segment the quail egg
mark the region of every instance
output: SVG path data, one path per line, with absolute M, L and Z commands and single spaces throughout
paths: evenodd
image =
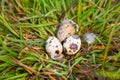
M 64 52 L 69 55 L 71 55 L 76 54 L 79 50 L 81 46 L 81 40 L 79 36 L 77 35 L 73 35 L 69 37 L 68 37 L 63 44 Z
M 57 38 L 62 42 L 63 41 L 68 37 L 74 34 L 75 34 L 76 30 L 77 32 L 79 27 L 74 21 L 67 19 L 66 19 L 62 21 L 59 26 L 57 30 Z
M 62 52 L 63 50 L 62 44 L 60 42 L 56 37 L 52 36 L 48 38 L 46 42 L 46 46 L 45 46 L 47 53 L 49 53 L 52 59 L 56 60 L 62 58 L 63 56 Z

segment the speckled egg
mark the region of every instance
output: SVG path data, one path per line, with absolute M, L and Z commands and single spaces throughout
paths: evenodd
M 46 46 L 45 46 L 47 53 L 49 53 L 52 59 L 56 60 L 62 58 L 63 57 L 62 50 L 63 52 L 62 44 L 60 42 L 56 37 L 52 36 L 48 38 L 46 42 Z
M 66 19 L 62 21 L 59 26 L 57 30 L 57 38 L 62 42 L 63 41 L 68 37 L 74 34 L 75 34 L 76 30 L 77 32 L 79 27 L 74 21 L 67 19 Z
M 73 35 L 69 37 L 68 37 L 63 44 L 64 52 L 69 55 L 71 55 L 76 54 L 79 50 L 81 46 L 81 40 L 79 36 L 77 35 Z

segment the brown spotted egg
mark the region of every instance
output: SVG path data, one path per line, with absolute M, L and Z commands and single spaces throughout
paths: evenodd
M 57 38 L 62 42 L 63 41 L 68 37 L 74 34 L 75 34 L 76 30 L 77 32 L 79 27 L 74 21 L 67 19 L 66 19 L 62 21 L 59 26 L 57 30 Z
M 58 39 L 56 37 L 52 36 L 48 38 L 46 42 L 46 46 L 45 46 L 47 53 L 49 53 L 52 59 L 57 60 L 62 58 L 63 56 L 62 52 L 63 50 L 62 45 Z
M 79 50 L 81 46 L 81 40 L 79 36 L 77 35 L 73 35 L 69 37 L 68 37 L 63 44 L 64 52 L 69 55 L 71 55 L 76 54 Z

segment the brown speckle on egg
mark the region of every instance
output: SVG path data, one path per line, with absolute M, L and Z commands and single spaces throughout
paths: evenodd
M 70 43 L 70 49 L 77 50 L 78 48 L 77 44 L 72 43 L 71 45 Z
M 70 49 L 69 52 L 72 52 Z
M 56 50 L 55 53 L 58 54 L 59 54 L 59 50 Z
M 66 28 L 70 27 L 68 26 L 70 25 L 66 25 Z
M 48 42 L 51 43 L 53 41 Z

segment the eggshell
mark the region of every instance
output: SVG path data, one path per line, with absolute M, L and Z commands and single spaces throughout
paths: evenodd
M 56 55 L 52 54 L 49 56 L 54 60 L 60 60 L 65 56 L 62 54 L 58 55 L 60 56 L 54 56 Z
M 48 38 L 46 42 L 46 46 L 45 46 L 47 53 L 50 53 L 48 54 L 52 57 L 51 58 L 56 60 L 58 58 L 56 57 L 61 58 L 60 56 L 62 55 L 62 51 L 63 51 L 62 45 L 58 39 L 56 37 L 52 36 Z
M 68 37 L 63 44 L 64 52 L 69 55 L 71 55 L 76 54 L 79 50 L 81 46 L 81 40 L 79 36 L 77 35 L 73 35 L 69 37 Z
M 62 21 L 57 30 L 57 38 L 62 42 L 63 41 L 68 37 L 75 34 L 76 32 L 76 30 L 77 32 L 79 27 L 74 21 L 67 19 L 66 19 Z

